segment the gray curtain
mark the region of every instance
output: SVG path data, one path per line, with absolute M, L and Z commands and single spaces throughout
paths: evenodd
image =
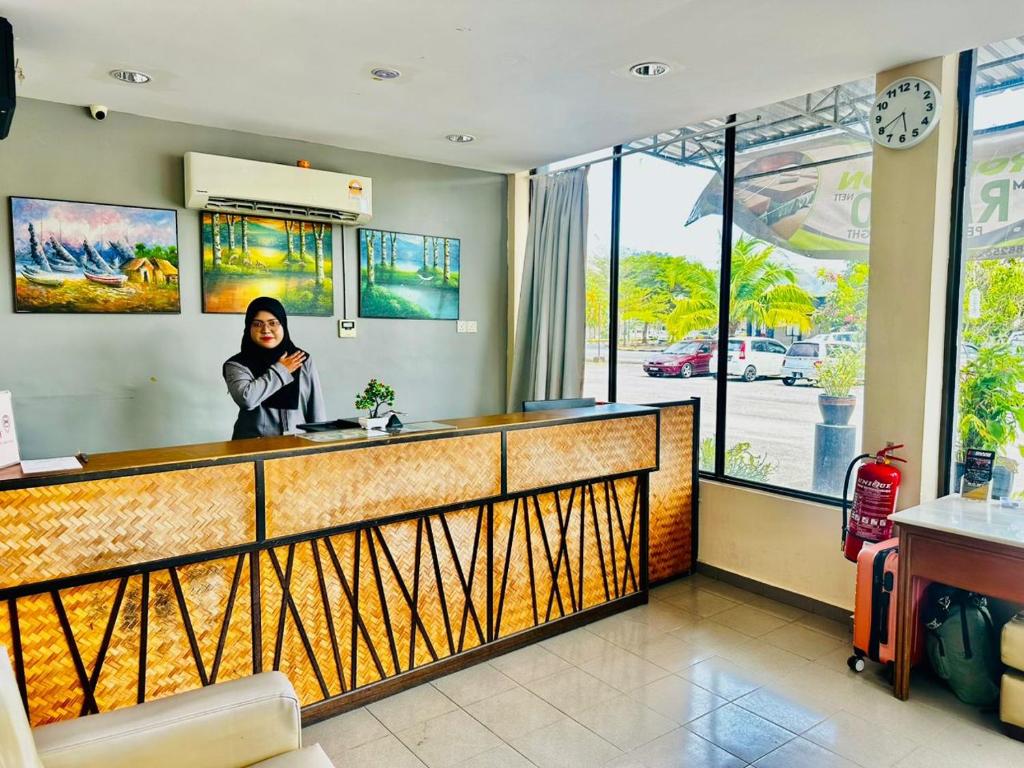
M 585 273 L 588 205 L 587 179 L 588 167 L 533 178 L 528 234 L 517 321 L 512 373 L 506 406 L 510 412 L 520 410 L 523 400 L 579 397 L 582 392 L 585 348 Z

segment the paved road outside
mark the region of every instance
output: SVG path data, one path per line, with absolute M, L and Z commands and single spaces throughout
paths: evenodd
M 727 447 L 742 441 L 749 442 L 754 453 L 765 454 L 777 465 L 769 483 L 801 490 L 811 490 L 815 424 L 821 420 L 817 404 L 818 389 L 805 384 L 787 387 L 778 379 L 764 379 L 749 383 L 729 378 L 728 390 Z M 621 351 L 619 355 L 618 388 L 617 398 L 620 402 L 657 403 L 696 397 L 701 397 L 701 436 L 714 436 L 716 382 L 711 376 L 696 376 L 689 379 L 653 378 L 644 373 L 640 363 L 650 352 Z M 608 363 L 594 363 L 587 361 L 583 394 L 603 399 L 607 396 Z M 851 421 L 858 426 L 858 448 L 861 439 L 860 428 L 863 417 L 861 388 L 856 388 L 857 406 Z

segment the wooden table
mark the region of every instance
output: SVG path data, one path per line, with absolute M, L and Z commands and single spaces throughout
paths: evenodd
M 911 594 L 912 580 L 922 578 L 1013 602 L 1024 603 L 1024 509 L 1005 508 L 994 502 L 965 500 L 957 496 L 947 496 L 893 514 L 889 517 L 898 527 L 900 546 L 899 595 Z M 902 598 L 899 603 L 894 689 L 894 695 L 903 701 L 909 697 L 911 658 L 910 638 L 917 619 L 916 607 Z

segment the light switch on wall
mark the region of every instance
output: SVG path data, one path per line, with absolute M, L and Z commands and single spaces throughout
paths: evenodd
M 477 333 L 477 321 L 463 320 L 457 320 L 457 333 Z
M 346 320 L 342 319 L 338 321 L 338 334 L 339 338 L 356 338 L 357 334 L 356 324 L 356 320 Z

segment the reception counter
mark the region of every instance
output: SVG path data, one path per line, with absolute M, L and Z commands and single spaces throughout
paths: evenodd
M 451 420 L 449 429 L 318 443 L 296 436 L 95 455 L 78 473 L 23 478 L 16 469 L 0 470 L 0 643 L 10 650 L 29 717 L 35 725 L 128 705 L 271 668 L 286 672 L 300 696 L 309 722 L 647 600 L 650 555 L 655 556 L 658 580 L 687 572 L 694 566 L 696 401 L 658 408 L 621 405 Z

